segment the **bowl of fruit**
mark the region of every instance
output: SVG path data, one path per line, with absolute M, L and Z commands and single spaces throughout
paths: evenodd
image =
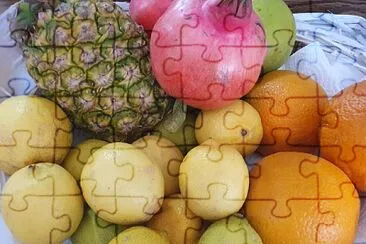
M 0 243 L 19 243 L 129 243 L 133 244 L 186 243 L 337 243 L 341 244 L 366 242 L 366 211 L 363 205 L 366 189 L 366 129 L 362 126 L 366 119 L 366 21 L 361 17 L 340 16 L 336 21 L 331 14 L 295 15 L 283 0 L 163 0 L 135 0 L 116 3 L 110 0 L 24 0 L 14 4 L 0 16 L 0 75 Z

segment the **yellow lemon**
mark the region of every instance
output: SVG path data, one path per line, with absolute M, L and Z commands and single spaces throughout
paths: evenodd
M 72 134 L 72 124 L 64 112 L 54 103 L 44 98 L 33 96 L 18 96 L 7 99 L 0 104 L 0 169 L 10 175 L 23 167 L 34 163 L 43 162 L 62 163 L 71 148 L 73 135 Z
M 69 171 L 77 181 L 80 181 L 80 177 L 82 170 L 84 166 L 87 162 L 90 156 L 97 150 L 108 143 L 101 140 L 91 139 L 83 142 L 78 145 L 74 148 L 71 149 L 70 152 L 64 161 L 62 165 L 67 171 Z
M 7 225 L 17 240 L 23 243 L 35 244 L 44 243 L 61 243 L 75 232 L 82 219 L 83 213 L 83 201 L 81 193 L 76 181 L 67 171 L 57 164 L 49 163 L 40 163 L 27 166 L 19 170 L 10 177 L 3 190 L 1 200 L 1 212 Z
M 195 130 L 196 140 L 201 143 L 209 139 L 214 139 L 218 144 L 230 146 L 238 150 L 242 154 L 246 156 L 252 154 L 258 147 L 262 139 L 263 131 L 260 115 L 250 104 L 242 100 L 238 100 L 231 105 L 220 109 L 202 111 L 196 119 Z
M 140 226 L 135 226 L 123 231 L 115 238 L 110 241 L 109 244 L 169 244 L 169 242 L 166 238 L 166 237 L 157 232 L 150 229 L 146 227 Z
M 164 176 L 165 186 L 165 196 L 167 196 L 175 193 L 179 193 L 179 178 L 178 180 L 179 172 L 179 168 L 183 158 L 181 151 L 177 148 L 175 144 L 169 140 L 162 137 L 154 136 L 146 136 L 134 142 L 133 145 L 142 150 L 149 158 L 154 163 L 159 166 Z
M 117 224 L 128 225 L 136 224 L 148 221 L 160 209 L 164 195 L 164 179 L 159 167 L 150 160 L 146 154 L 134 146 L 126 143 L 111 143 L 104 146 L 92 154 L 82 171 L 80 183 L 84 197 L 89 206 L 97 213 L 99 217 L 109 222 Z
M 224 218 L 238 211 L 242 206 L 248 193 L 249 183 L 248 169 L 242 156 L 238 151 L 230 147 L 222 147 L 212 139 L 192 149 L 192 150 L 187 154 L 182 163 L 180 168 L 179 183 L 182 196 L 187 199 L 188 208 L 196 215 L 207 220 L 215 220 Z

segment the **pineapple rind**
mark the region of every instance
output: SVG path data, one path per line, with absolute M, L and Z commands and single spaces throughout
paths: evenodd
M 148 39 L 141 26 L 137 25 L 126 13 L 111 1 L 97 1 L 93 0 L 75 1 L 70 0 L 61 4 L 53 11 L 49 10 L 39 13 L 36 29 L 24 47 L 27 67 L 43 94 L 58 103 L 73 120 L 75 125 L 93 132 L 96 137 L 111 141 L 133 141 L 162 120 L 168 108 L 169 99 L 155 81 L 151 71 L 149 55 Z

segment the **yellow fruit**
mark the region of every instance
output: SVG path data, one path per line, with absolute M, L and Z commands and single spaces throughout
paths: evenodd
M 32 96 L 19 96 L 10 98 L 0 104 L 0 169 L 10 175 L 27 165 L 40 162 L 48 162 L 61 163 L 67 155 L 72 143 L 72 125 L 64 112 L 54 103 L 44 98 Z
M 136 226 L 130 228 L 123 231 L 115 238 L 110 241 L 109 244 L 169 244 L 169 242 L 163 235 L 143 226 Z
M 196 119 L 195 130 L 196 139 L 200 143 L 212 139 L 222 145 L 229 145 L 238 150 L 242 154 L 247 156 L 253 153 L 257 148 L 261 141 L 263 134 L 261 119 L 259 114 L 251 105 L 244 101 L 238 100 L 231 105 L 220 109 L 202 111 Z
M 359 191 L 366 192 L 366 129 L 365 125 L 366 119 L 366 80 L 358 84 L 350 86 L 331 99 L 329 105 L 326 109 L 328 115 L 323 117 L 322 126 L 320 133 L 321 156 L 333 163 L 343 170 L 350 178 L 357 187 Z
M 196 215 L 208 220 L 217 220 L 228 216 L 238 211 L 244 203 L 247 195 L 249 184 L 248 169 L 242 156 L 238 151 L 230 147 L 222 147 L 212 139 L 192 149 L 188 154 L 187 154 L 182 163 L 180 168 L 179 183 L 182 196 L 187 199 L 188 208 Z
M 171 244 L 192 244 L 197 243 L 202 233 L 203 229 L 203 223 L 202 219 L 192 213 L 187 207 L 186 200 L 180 195 L 173 195 L 168 198 L 165 198 L 161 209 L 147 224 L 146 226 L 152 229 L 157 231 L 162 232 L 166 235 L 169 240 Z
M 101 140 L 91 139 L 92 140 L 87 140 L 78 145 L 74 148 L 71 149 L 70 152 L 64 161 L 62 165 L 67 171 L 69 171 L 77 181 L 80 181 L 80 177 L 82 170 L 84 166 L 87 162 L 90 156 L 97 150 L 103 146 L 107 144 L 107 142 Z
M 281 152 L 263 158 L 250 172 L 250 188 L 245 207 L 246 216 L 249 222 L 261 237 L 264 243 L 302 243 L 306 244 L 317 243 L 327 243 L 332 244 L 336 243 L 349 244 L 353 243 L 357 229 L 358 220 L 360 211 L 360 201 L 357 191 L 348 177 L 338 168 L 326 160 L 310 154 L 295 152 Z
M 3 190 L 1 204 L 2 208 L 1 212 L 7 225 L 17 240 L 23 243 L 35 244 L 44 243 L 61 243 L 72 235 L 79 225 L 83 215 L 83 201 L 81 193 L 76 181 L 67 171 L 57 164 L 45 163 L 41 163 L 27 166 L 19 170 L 10 177 Z
M 178 180 L 179 172 L 179 168 L 181 163 L 183 159 L 183 156 L 181 152 L 174 143 L 162 137 L 154 136 L 146 136 L 134 142 L 133 145 L 142 150 L 149 158 L 152 162 L 159 166 L 164 176 L 165 186 L 165 196 L 167 196 L 175 193 L 179 193 L 179 178 Z
M 117 224 L 128 225 L 146 222 L 160 209 L 164 195 L 164 179 L 159 167 L 150 160 L 145 153 L 134 146 L 126 143 L 110 143 L 97 150 L 89 159 L 82 172 L 80 182 L 84 197 L 89 206 L 97 213 L 99 217 L 109 222 Z
M 311 153 L 315 153 L 319 145 L 318 133 L 320 126 L 323 107 L 327 100 L 327 96 L 321 86 L 311 79 L 291 71 L 273 71 L 263 76 L 250 93 L 246 96 L 246 100 L 258 111 L 262 120 L 263 130 L 263 138 L 261 144 L 258 150 L 261 154 L 266 155 L 282 151 L 298 151 Z

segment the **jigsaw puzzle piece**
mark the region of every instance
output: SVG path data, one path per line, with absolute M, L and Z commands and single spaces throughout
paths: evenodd
M 300 167 L 301 174 L 302 174 L 306 177 L 317 177 L 318 193 L 318 212 L 327 215 L 333 215 L 333 222 L 320 224 L 318 230 L 319 232 L 317 241 L 322 242 L 326 242 L 328 241 L 333 243 L 340 242 L 336 239 L 332 240 L 328 238 L 334 236 L 330 233 L 339 233 L 345 236 L 347 235 L 347 229 L 338 227 L 336 223 L 342 223 L 352 229 L 357 229 L 360 205 L 359 195 L 353 183 L 345 176 L 344 172 L 332 164 L 325 164 L 324 161 L 303 161 Z M 356 211 L 344 211 L 344 206 L 349 206 L 347 207 Z M 339 180 L 343 178 L 343 182 Z M 326 237 L 328 239 L 320 239 Z M 329 177 L 330 174 L 333 177 Z
M 251 170 L 251 186 L 245 206 L 245 212 L 249 220 L 262 237 L 264 242 L 271 242 L 270 238 L 275 238 L 276 233 L 281 233 L 285 231 L 292 234 L 281 240 L 285 243 L 290 243 L 301 240 L 301 243 L 347 243 L 353 240 L 354 234 L 351 230 L 356 230 L 360 204 L 359 198 L 354 186 L 342 171 L 329 162 L 319 157 L 304 153 L 284 152 L 271 155 L 263 159 Z M 271 227 L 269 232 L 266 228 Z
M 301 151 L 315 154 L 319 147 L 318 134 L 324 107 L 328 99 L 323 89 L 314 81 L 307 76 L 290 71 L 274 71 L 265 75 L 255 88 L 246 96 L 246 100 L 258 111 L 262 119 L 263 129 L 263 137 L 259 151 L 261 154 L 266 155 L 281 151 Z
M 365 106 L 366 102 L 365 89 L 365 82 L 364 82 L 350 86 L 331 99 L 327 111 L 328 116 L 325 116 L 322 121 L 322 127 L 320 132 L 321 150 L 321 155 L 341 168 L 351 179 L 356 185 L 359 191 L 364 191 L 366 188 L 366 170 L 363 165 L 366 158 L 366 141 L 363 135 L 366 133 L 366 130 L 363 124 L 366 112 Z
M 180 195 L 172 195 L 164 199 L 161 210 L 147 223 L 147 227 L 151 228 L 158 231 L 163 232 L 167 236 L 171 243 L 181 244 L 196 243 L 201 235 L 204 228 L 203 220 L 198 217 L 189 210 L 187 206 L 187 201 Z
M 21 241 L 27 240 L 30 243 L 55 243 L 65 239 L 75 231 L 81 220 L 83 212 L 83 203 L 80 190 L 71 175 L 58 165 L 47 163 L 27 166 L 11 176 L 9 180 L 6 184 L 2 193 L 2 214 L 8 226 L 14 235 Z M 29 233 L 38 233 L 31 238 L 29 238 Z
M 203 144 L 191 150 L 183 161 L 180 168 L 179 183 L 182 196 L 187 200 L 188 208 L 198 216 L 208 220 L 215 220 L 229 215 L 239 210 L 244 202 L 247 194 L 249 181 L 247 168 L 243 159 L 240 153 L 234 149 L 229 147 L 222 147 L 214 141 L 208 141 Z M 196 172 L 205 172 L 204 177 Z
M 152 136 L 146 136 L 134 142 L 133 145 L 144 152 L 151 160 L 155 164 L 159 167 L 164 177 L 164 195 L 168 196 L 172 194 L 179 193 L 179 183 L 178 179 L 179 173 L 179 168 L 183 158 L 181 151 L 176 147 L 174 143 L 169 140 L 162 137 Z
M 63 162 L 62 165 L 67 171 L 69 171 L 77 181 L 80 181 L 80 177 L 83 169 L 94 152 L 98 150 L 107 144 L 107 142 L 105 141 L 93 139 L 88 139 L 90 140 L 85 140 L 83 141 L 79 144 L 71 149 L 68 155 Z M 74 136 L 82 136 L 82 135 L 74 133 Z M 80 139 L 80 137 L 77 138 Z
M 92 157 L 84 167 L 81 177 L 81 186 L 83 190 L 84 197 L 90 207 L 96 212 L 98 216 L 111 223 L 124 224 L 134 224 L 144 222 L 148 220 L 160 209 L 164 193 L 164 180 L 161 172 L 157 165 L 153 164 L 146 154 L 136 147 L 132 145 L 124 143 L 114 143 L 105 146 L 94 153 Z M 107 179 L 104 175 L 108 175 Z
M 250 173 L 251 181 L 251 190 L 252 194 L 249 195 L 247 201 L 255 202 L 255 204 L 261 204 L 265 207 L 271 206 L 270 210 L 272 215 L 276 218 L 285 218 L 291 216 L 293 212 L 289 205 L 289 201 L 304 201 L 305 204 L 307 200 L 316 201 L 318 194 L 318 188 L 316 178 L 315 176 L 304 177 L 299 170 L 299 166 L 302 161 L 309 161 L 316 162 L 319 158 L 309 154 L 303 154 L 300 156 L 291 158 L 289 157 L 286 162 L 281 162 L 281 164 L 286 164 L 286 170 L 283 171 L 279 170 L 273 170 L 269 167 L 263 167 L 260 165 L 254 165 Z M 294 192 L 287 189 L 290 185 L 283 185 L 282 187 L 278 188 L 276 181 L 270 182 L 264 179 L 288 179 L 295 178 L 298 183 L 298 191 Z M 267 156 L 265 160 L 271 160 L 272 156 Z M 274 165 L 274 167 L 282 167 L 279 165 Z M 296 175 L 293 175 L 295 171 Z
M 34 82 L 32 80 L 24 78 L 13 78 L 8 80 L 6 84 L 4 84 L 0 83 L 0 102 L 10 97 L 18 95 L 29 95 L 35 88 Z
M 8 173 L 14 172 L 28 164 L 40 162 L 55 162 L 60 163 L 70 149 L 70 145 L 64 143 L 66 142 L 65 138 L 72 138 L 72 131 L 66 131 L 70 128 L 61 129 L 63 128 L 54 128 L 54 136 L 52 140 L 53 141 L 45 140 L 43 128 L 34 128 L 29 124 L 22 131 L 16 128 L 23 128 L 11 125 L 12 129 L 1 127 L 4 129 L 0 141 L 0 154 L 3 155 L 1 162 L 4 166 L 4 170 Z

